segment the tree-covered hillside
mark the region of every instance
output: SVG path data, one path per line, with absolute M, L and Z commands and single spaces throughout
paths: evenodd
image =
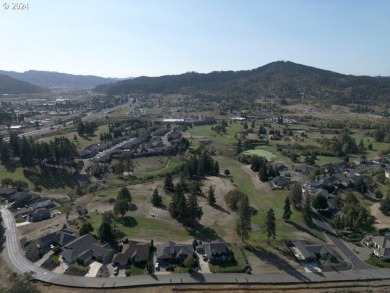
M 41 71 L 30 70 L 22 73 L 10 71 L 0 71 L 0 74 L 6 75 L 10 77 L 34 84 L 42 87 L 54 89 L 91 89 L 101 84 L 106 83 L 110 83 L 120 80 L 113 78 L 106 78 L 95 76 L 87 75 L 89 76 L 81 75 L 77 75 L 61 73 L 57 72 Z
M 35 93 L 44 92 L 44 89 L 41 88 L 35 85 L 19 80 L 11 78 L 5 75 L 0 74 L 0 94 L 16 94 L 31 93 Z
M 387 104 L 390 99 L 390 77 L 375 77 L 346 75 L 290 62 L 278 61 L 266 65 L 253 70 L 213 72 L 206 74 L 192 72 L 179 75 L 170 75 L 158 77 L 140 77 L 111 84 L 98 86 L 95 90 L 111 94 L 148 93 L 178 93 L 210 97 L 223 99 L 227 97 L 251 99 L 261 96 L 298 99 L 299 98 L 312 97 L 335 104 L 355 103 L 368 104 Z

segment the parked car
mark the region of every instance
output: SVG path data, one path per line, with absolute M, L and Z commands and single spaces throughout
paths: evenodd
M 117 276 L 119 272 L 119 268 L 118 267 L 114 267 L 114 275 Z
M 160 265 L 157 261 L 155 265 L 155 270 L 159 271 L 160 269 Z

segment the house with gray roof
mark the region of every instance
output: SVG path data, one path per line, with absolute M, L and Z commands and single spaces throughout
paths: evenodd
M 273 168 L 278 170 L 279 171 L 288 171 L 288 167 L 287 166 L 280 162 L 275 162 L 273 163 L 272 164 Z
M 390 259 L 390 235 L 385 235 L 387 236 L 367 236 L 363 241 L 363 243 L 369 247 L 372 247 L 373 251 L 373 252 L 376 256 L 381 258 L 384 259 Z
M 270 181 L 270 183 L 274 189 L 281 189 L 289 187 L 291 184 L 292 183 L 290 178 L 288 177 L 282 176 L 278 176 L 274 178 Z
M 80 259 L 84 261 L 84 263 L 89 263 L 94 260 L 96 260 L 104 264 L 110 262 L 116 250 L 110 248 L 108 244 L 103 245 L 99 244 L 97 240 L 90 234 L 86 234 L 78 238 L 63 246 L 61 254 L 64 260 L 68 265 L 72 264 L 78 260 L 76 259 Z
M 328 248 L 324 245 L 318 244 L 308 244 L 304 242 L 300 241 L 294 241 L 293 244 L 295 248 L 295 257 L 299 260 L 305 262 L 314 262 L 319 259 L 326 259 L 331 258 L 332 254 Z
M 77 238 L 74 232 L 70 230 L 64 229 L 59 231 L 45 235 L 39 238 L 38 241 L 39 248 L 45 250 L 43 251 L 47 251 L 50 249 L 50 245 L 59 246 L 61 247 L 64 246 Z
M 315 167 L 308 165 L 302 165 L 294 167 L 294 171 L 298 173 L 305 174 L 307 175 L 311 173 L 311 171 L 315 170 Z
M 183 245 L 177 245 L 175 242 L 171 241 L 167 241 L 161 245 L 160 244 L 157 248 L 156 255 L 158 263 L 174 262 L 172 263 L 181 263 L 189 256 L 193 255 L 194 251 L 194 249 L 192 245 L 185 244 Z
M 31 216 L 31 221 L 33 222 L 37 222 L 52 218 L 51 217 L 51 214 L 49 210 L 45 208 L 39 208 L 35 210 L 34 211 Z
M 205 252 L 210 262 L 220 262 L 229 261 L 233 259 L 234 257 L 226 242 L 220 239 L 208 243 L 210 244 L 206 245 L 205 246 Z

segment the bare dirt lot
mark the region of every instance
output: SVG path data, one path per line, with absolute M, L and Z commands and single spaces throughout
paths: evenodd
M 380 203 L 374 203 L 370 208 L 370 214 L 376 218 L 376 222 L 374 225 L 377 229 L 386 228 L 390 227 L 390 217 L 385 216 L 379 209 L 380 205 Z

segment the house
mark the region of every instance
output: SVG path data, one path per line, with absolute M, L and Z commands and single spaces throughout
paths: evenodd
M 52 200 L 48 198 L 38 198 L 32 205 L 34 209 L 36 209 L 46 207 L 51 205 L 52 204 Z
M 287 187 L 291 185 L 291 179 L 287 177 L 283 176 L 278 176 L 274 178 L 273 178 L 270 183 L 271 183 L 272 187 L 276 189 L 282 189 Z
M 315 169 L 315 167 L 307 165 L 299 165 L 301 166 L 296 166 L 294 169 L 295 172 L 308 175 L 309 174 Z
M 10 196 L 10 202 L 13 202 L 13 207 L 19 207 L 23 206 L 31 199 L 31 195 L 28 193 L 22 192 L 18 192 Z
M 297 259 L 301 261 L 308 262 L 313 262 L 317 260 L 318 259 L 326 259 L 331 258 L 332 254 L 326 246 L 318 244 L 306 244 L 305 242 L 299 241 L 294 241 L 293 244 L 295 248 L 294 252 Z
M 367 236 L 363 241 L 363 243 L 369 247 L 372 247 L 375 255 L 383 259 L 390 259 L 390 235 L 385 235 L 387 236 Z
M 11 198 L 9 197 L 16 193 L 16 190 L 15 189 L 7 188 L 0 188 L 0 196 L 1 196 L 5 198 Z
M 51 217 L 51 214 L 49 210 L 45 208 L 38 208 L 32 213 L 31 217 L 31 221 L 33 222 L 37 222 L 52 218 Z
M 221 262 L 228 261 L 232 260 L 234 256 L 233 255 L 228 246 L 226 242 L 220 239 L 208 243 L 210 244 L 206 246 L 205 247 L 205 252 L 210 262 Z
M 62 247 L 62 251 L 61 254 L 64 260 L 68 265 L 72 264 L 78 260 L 76 259 L 80 259 L 84 261 L 84 263 L 89 263 L 94 260 L 96 260 L 104 264 L 108 263 L 112 258 L 116 250 L 110 248 L 108 244 L 100 245 L 96 239 L 90 234 L 85 234 Z
M 177 245 L 175 242 L 171 241 L 167 241 L 161 245 L 157 247 L 156 255 L 158 263 L 171 262 L 182 263 L 187 257 L 193 255 L 194 251 L 194 249 L 192 245 Z
M 49 234 L 48 234 L 39 238 L 38 241 L 38 247 L 44 250 L 48 250 L 50 249 L 50 245 L 59 246 L 61 247 L 69 243 L 77 238 L 74 232 L 70 230 L 65 229 Z
M 275 162 L 273 163 L 272 164 L 273 168 L 278 170 L 279 171 L 288 171 L 288 167 L 283 164 L 279 162 Z
M 123 267 L 125 267 L 133 263 L 139 263 L 146 262 L 148 258 L 150 249 L 150 245 L 146 243 L 142 243 L 138 244 L 130 243 L 132 244 L 127 244 L 123 245 L 123 247 L 122 252 L 115 255 L 114 256 L 112 262 L 114 266 Z

